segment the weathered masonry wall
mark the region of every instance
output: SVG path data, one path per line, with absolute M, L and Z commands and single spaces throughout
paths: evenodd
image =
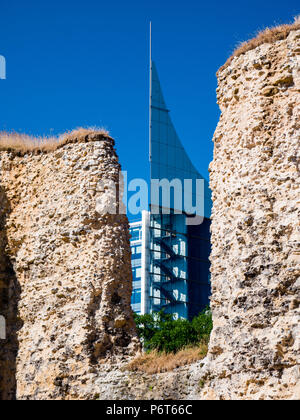
M 206 369 L 204 398 L 229 399 L 278 399 L 300 398 L 299 352 L 300 328 L 299 306 L 300 264 L 299 233 L 300 207 L 300 130 L 299 94 L 300 88 L 300 30 L 290 32 L 287 39 L 269 44 L 264 44 L 234 59 L 229 66 L 219 72 L 218 102 L 222 112 L 214 138 L 214 159 L 211 165 L 211 186 L 213 193 L 212 248 L 212 303 L 214 326 Z
M 103 188 L 103 182 L 112 181 L 118 183 L 120 169 L 112 138 L 91 132 L 51 152 L 19 156 L 14 152 L 0 152 L 0 222 L 1 226 L 0 239 L 0 315 L 4 315 L 7 321 L 7 341 L 1 340 L 0 357 L 0 399 L 92 399 L 97 391 L 94 384 L 104 361 L 110 363 L 134 352 L 139 348 L 130 306 L 131 288 L 131 265 L 128 223 L 125 215 L 105 215 L 100 211 L 110 199 L 108 191 Z
M 131 284 L 131 269 L 128 224 L 125 215 L 104 215 L 105 208 L 112 203 L 112 195 L 102 184 L 111 181 L 118 182 L 120 168 L 112 139 L 98 132 L 80 135 L 53 151 L 20 155 L 15 152 L 0 152 L 0 316 L 5 316 L 7 340 L 0 340 L 0 399 L 151 399 L 300 399 L 300 310 L 299 306 L 300 266 L 299 231 L 300 209 L 300 100 L 300 30 L 293 30 L 286 39 L 262 45 L 235 58 L 219 72 L 218 102 L 222 112 L 214 138 L 214 159 L 210 168 L 214 204 L 212 222 L 212 305 L 214 324 L 208 356 L 205 360 L 164 374 L 150 375 L 125 371 L 130 357 L 140 350 L 130 308 Z

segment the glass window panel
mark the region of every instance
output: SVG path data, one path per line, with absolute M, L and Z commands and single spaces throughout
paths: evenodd
M 165 165 L 167 164 L 168 154 L 168 148 L 166 144 L 161 144 L 160 147 L 160 162 Z
M 141 303 L 141 290 L 137 289 L 135 290 L 134 290 L 132 294 L 131 301 L 132 304 L 136 304 Z
M 132 262 L 132 266 L 133 268 L 137 267 L 141 267 L 141 259 L 133 259 Z
M 158 118 L 159 123 L 161 123 L 163 119 L 163 116 L 165 112 L 160 110 L 158 111 L 159 115 L 159 120 Z
M 156 122 L 159 122 L 159 110 L 158 110 L 154 108 L 153 107 L 151 111 L 152 115 L 152 120 Z M 154 125 L 155 127 L 155 124 Z
M 163 124 L 160 124 L 160 139 L 161 143 L 166 144 L 168 143 L 168 132 L 167 125 Z
M 176 165 L 175 163 L 176 161 L 176 152 L 174 147 L 168 147 L 168 166 L 173 167 L 177 166 Z
M 152 149 L 153 147 L 153 143 L 155 140 L 155 142 L 159 141 L 159 125 L 155 123 L 156 124 L 152 124 Z

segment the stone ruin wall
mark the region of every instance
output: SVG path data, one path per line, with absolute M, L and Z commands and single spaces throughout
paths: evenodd
M 20 156 L 13 152 L 0 152 L 0 225 L 0 313 L 7 319 L 7 341 L 1 340 L 0 355 L 0 399 L 92 399 L 97 391 L 94 385 L 95 379 L 102 370 L 102 365 L 108 359 L 110 363 L 134 353 L 139 347 L 130 306 L 132 280 L 128 222 L 125 215 L 103 215 L 101 211 L 110 200 L 109 192 L 103 188 L 103 184 L 111 180 L 118 183 L 120 167 L 112 139 L 107 136 L 91 133 L 83 138 L 76 139 L 52 152 Z
M 214 136 L 214 159 L 210 166 L 211 176 L 210 184 L 213 194 L 212 239 L 212 305 L 214 325 L 204 379 L 203 398 L 227 399 L 279 399 L 300 398 L 300 377 L 299 373 L 300 351 L 300 319 L 299 312 L 300 290 L 300 253 L 299 242 L 300 200 L 300 98 L 300 30 L 290 32 L 287 39 L 269 44 L 264 44 L 234 59 L 230 65 L 218 73 L 218 101 L 221 111 L 221 117 Z
M 300 31 L 292 31 L 286 40 L 262 45 L 234 59 L 231 64 L 219 72 L 218 102 L 222 113 L 214 136 L 215 150 L 210 170 L 214 204 L 212 222 L 212 305 L 214 325 L 208 356 L 205 360 L 162 374 L 150 375 L 125 371 L 129 356 L 140 350 L 130 311 L 131 279 L 130 253 L 127 219 L 123 216 L 102 216 L 98 213 L 112 197 L 97 182 L 104 179 L 118 179 L 119 166 L 112 140 L 91 135 L 84 143 L 67 144 L 56 151 L 46 154 L 20 156 L 7 152 L 1 152 L 0 212 L 0 315 L 4 313 L 8 320 L 8 339 L 0 350 L 0 394 L 2 399 L 14 398 L 15 388 L 19 399 L 237 399 L 300 399 L 299 351 L 299 285 L 300 279 L 299 218 L 300 140 L 299 134 L 300 46 Z

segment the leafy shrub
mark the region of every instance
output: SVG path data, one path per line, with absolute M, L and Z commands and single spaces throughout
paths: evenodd
M 172 315 L 162 311 L 144 315 L 139 315 L 135 314 L 135 320 L 139 336 L 142 340 L 147 351 L 148 350 L 155 350 L 159 352 L 175 353 L 188 346 L 195 345 L 204 341 L 208 342 L 212 327 L 212 319 L 210 310 L 207 308 L 191 321 L 183 319 L 174 320 Z

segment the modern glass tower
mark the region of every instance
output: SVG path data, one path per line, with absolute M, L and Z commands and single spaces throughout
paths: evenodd
M 132 256 L 131 260 L 132 266 L 133 284 L 133 288 L 131 300 L 132 308 L 136 313 L 141 314 L 141 288 L 142 266 L 142 221 L 138 221 L 130 224 L 131 244 L 131 252 Z
M 210 226 L 211 196 L 207 181 L 201 176 L 192 163 L 185 150 L 176 132 L 164 99 L 155 63 L 150 59 L 150 123 L 149 138 L 151 181 L 151 194 L 150 211 L 143 213 L 142 221 L 138 225 L 131 224 L 131 230 L 139 226 L 141 241 L 141 255 L 140 259 L 141 279 L 139 284 L 136 275 L 135 241 L 132 237 L 134 284 L 134 289 L 132 302 L 134 310 L 140 313 L 148 313 L 163 309 L 168 313 L 172 313 L 176 317 L 191 319 L 195 316 L 209 303 L 210 287 L 210 265 L 209 261 L 210 247 Z M 164 194 L 162 190 L 156 187 L 167 185 L 171 194 Z M 137 303 L 137 294 L 135 285 L 140 284 L 140 296 Z
M 150 258 L 150 213 L 147 211 L 143 211 L 141 219 L 137 221 L 130 223 L 131 244 L 132 258 L 133 288 L 132 296 L 131 300 L 132 308 L 136 313 L 141 314 L 150 313 L 150 300 L 149 295 L 150 291 L 149 286 Z

